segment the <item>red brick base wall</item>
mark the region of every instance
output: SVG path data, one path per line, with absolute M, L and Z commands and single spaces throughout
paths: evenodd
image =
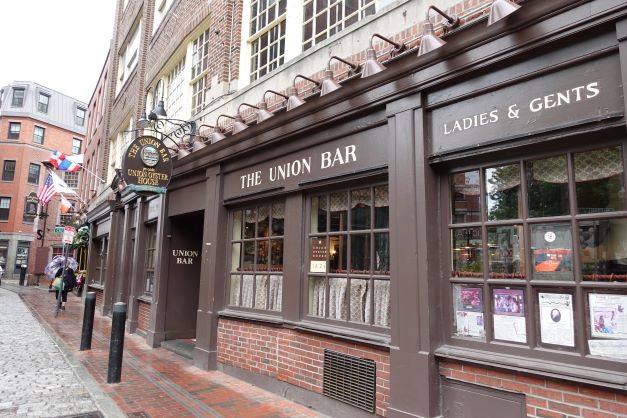
M 137 328 L 140 330 L 144 331 L 144 332 L 148 330 L 149 321 L 151 305 L 150 303 L 140 300 L 138 302 L 138 309 Z
M 96 307 L 98 308 L 102 308 L 103 304 L 103 292 L 102 290 L 97 288 L 93 288 L 88 286 L 88 291 L 91 292 L 95 292 L 96 296 Z
M 323 366 L 324 350 L 328 349 L 362 358 L 370 359 L 376 362 L 376 414 L 386 416 L 389 400 L 389 352 L 387 351 L 303 332 L 234 320 L 220 319 L 218 329 L 218 362 L 274 378 L 317 393 L 322 393 Z
M 559 418 L 583 417 L 590 418 L 615 418 L 627 416 L 627 392 L 597 388 L 556 379 L 537 377 L 520 373 L 476 366 L 465 363 L 444 361 L 440 365 L 440 374 L 451 379 L 519 393 L 526 395 L 526 403 L 528 417 Z

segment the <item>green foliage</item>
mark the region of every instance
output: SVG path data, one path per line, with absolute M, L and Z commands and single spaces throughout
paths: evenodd
M 83 248 L 87 248 L 89 243 L 89 229 L 86 225 L 77 230 L 72 243 L 70 244 L 70 248 L 75 249 Z

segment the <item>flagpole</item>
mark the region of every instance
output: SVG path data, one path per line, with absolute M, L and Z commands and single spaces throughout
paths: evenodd
M 103 183 L 106 183 L 106 180 L 103 179 L 93 172 L 88 169 L 83 165 L 81 164 L 76 164 L 79 166 L 85 171 L 89 173 L 93 176 L 99 180 Z

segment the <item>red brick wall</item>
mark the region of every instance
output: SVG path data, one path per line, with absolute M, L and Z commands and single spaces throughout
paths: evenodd
M 98 288 L 89 287 L 88 285 L 88 291 L 91 292 L 95 292 L 96 296 L 96 307 L 101 308 L 103 305 L 103 290 L 102 290 Z
M 144 331 L 144 332 L 148 330 L 150 314 L 151 304 L 147 302 L 139 300 L 138 303 L 138 309 L 137 328 L 140 330 Z
M 320 336 L 299 331 L 225 319 L 220 319 L 218 327 L 218 361 L 222 363 L 274 378 L 317 393 L 322 393 L 323 364 L 324 350 L 328 349 L 359 357 L 376 361 L 377 378 L 376 387 L 376 413 L 385 417 L 389 403 L 389 351 Z
M 477 366 L 465 363 L 445 361 L 440 364 L 440 374 L 451 379 L 519 393 L 526 395 L 528 417 L 557 418 L 584 417 L 589 418 L 615 418 L 627 416 L 627 392 L 603 389 L 581 384 L 577 384 L 562 380 L 538 377 L 520 373 Z

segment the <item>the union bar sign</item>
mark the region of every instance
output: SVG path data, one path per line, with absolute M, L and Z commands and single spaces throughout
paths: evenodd
M 125 182 L 134 192 L 153 193 L 165 193 L 167 187 L 171 179 L 172 163 L 168 148 L 157 138 L 150 136 L 141 136 L 130 143 L 125 152 L 122 164 L 122 174 Z

